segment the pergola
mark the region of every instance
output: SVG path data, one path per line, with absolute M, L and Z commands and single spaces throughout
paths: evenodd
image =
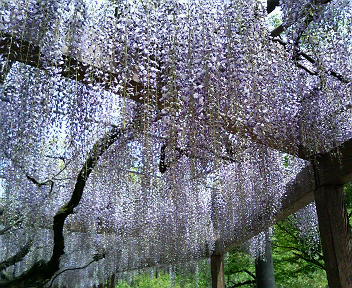
M 338 5 L 346 4 L 341 11 L 348 11 L 348 1 L 305 1 L 299 10 L 289 1 L 283 4 L 287 20 L 271 31 L 257 31 L 262 26 L 254 26 L 264 21 L 266 12 L 269 14 L 279 5 L 279 1 L 267 1 L 266 9 L 254 1 L 247 5 L 231 1 L 220 4 L 216 1 L 207 5 L 218 5 L 220 12 L 216 12 L 214 7 L 214 15 L 210 12 L 206 17 L 220 19 L 221 13 L 230 13 L 233 4 L 233 9 L 244 9 L 238 12 L 249 13 L 250 9 L 255 9 L 253 14 L 245 14 L 233 20 L 240 25 L 249 25 L 239 37 L 248 37 L 243 34 L 253 34 L 252 44 L 257 42 L 261 49 L 256 50 L 250 44 L 246 55 L 269 53 L 264 55 L 275 54 L 267 61 L 272 61 L 273 65 L 263 68 L 263 71 L 259 71 L 261 66 L 259 57 L 247 61 L 258 71 L 248 71 L 248 77 L 265 74 L 271 66 L 278 70 L 278 72 L 272 72 L 272 82 L 268 86 L 260 81 L 269 81 L 268 79 L 253 79 L 247 95 L 245 94 L 247 88 L 237 88 L 241 83 L 240 76 L 228 79 L 223 74 L 235 73 L 234 71 L 239 71 L 238 74 L 246 75 L 246 72 L 241 70 L 243 64 L 236 66 L 236 55 L 240 55 L 237 48 L 230 45 L 236 45 L 225 40 L 219 44 L 216 41 L 227 37 L 232 40 L 235 36 L 229 34 L 231 29 L 223 32 L 221 27 L 230 27 L 232 24 L 225 21 L 234 15 L 224 16 L 224 26 L 219 26 L 218 30 L 205 31 L 208 26 L 204 25 L 203 30 L 195 30 L 199 32 L 204 30 L 204 42 L 199 48 L 188 47 L 189 54 L 205 52 L 202 59 L 208 64 L 203 64 L 208 70 L 193 79 L 182 78 L 183 76 L 179 73 L 183 68 L 178 68 L 183 65 L 173 49 L 186 49 L 181 44 L 175 42 L 182 40 L 181 31 L 184 27 L 178 28 L 177 17 L 188 9 L 200 9 L 195 3 L 196 8 L 187 5 L 188 1 L 162 1 L 167 9 L 147 1 L 148 9 L 144 7 L 147 14 L 145 27 L 148 27 L 138 35 L 148 35 L 151 38 L 144 41 L 149 41 L 150 48 L 161 47 L 168 51 L 159 53 L 145 51 L 145 47 L 139 47 L 138 37 L 126 45 L 129 39 L 113 39 L 116 43 L 123 43 L 123 49 L 117 48 L 112 53 L 108 53 L 108 47 L 101 47 L 99 43 L 94 47 L 94 41 L 90 45 L 84 44 L 82 50 L 88 51 L 86 56 L 75 52 L 79 49 L 73 46 L 78 40 L 73 37 L 86 37 L 85 31 L 75 31 L 67 37 L 71 37 L 72 48 L 68 45 L 50 52 L 50 41 L 41 39 L 35 32 L 35 27 L 31 26 L 31 30 L 24 30 L 19 34 L 18 26 L 11 30 L 11 25 L 15 22 L 8 21 L 8 26 L 0 26 L 0 54 L 3 56 L 3 64 L 1 83 L 5 87 L 0 95 L 2 117 L 14 115 L 8 107 L 22 107 L 26 111 L 32 105 L 30 101 L 22 103 L 21 98 L 12 96 L 17 93 L 16 88 L 12 89 L 14 75 L 23 75 L 19 77 L 28 77 L 23 87 L 27 87 L 27 93 L 31 91 L 26 85 L 31 85 L 31 75 L 39 80 L 33 80 L 33 85 L 37 85 L 35 81 L 45 81 L 46 77 L 54 84 L 57 79 L 66 79 L 52 90 L 65 91 L 65 83 L 79 83 L 75 95 L 83 95 L 81 102 L 71 107 L 80 107 L 80 105 L 94 105 L 90 97 L 84 98 L 86 91 L 95 91 L 94 93 L 109 93 L 109 95 L 120 95 L 126 109 L 132 111 L 129 115 L 127 111 L 126 119 L 121 122 L 112 120 L 114 116 L 112 111 L 117 108 L 112 105 L 109 111 L 112 116 L 109 120 L 103 117 L 90 117 L 90 114 L 85 112 L 85 118 L 80 115 L 77 119 L 69 119 L 73 124 L 76 121 L 99 128 L 106 127 L 97 137 L 90 138 L 82 132 L 82 138 L 87 137 L 87 145 L 81 149 L 86 156 L 77 161 L 77 165 L 74 168 L 66 168 L 71 164 L 59 155 L 55 161 L 64 162 L 63 170 L 73 171 L 75 173 L 73 182 L 67 186 L 74 188 L 49 209 L 57 208 L 54 213 L 38 207 L 37 224 L 43 230 L 53 230 L 52 250 L 49 251 L 50 257 L 44 257 L 45 260 L 34 262 L 23 274 L 17 275 L 13 279 L 0 280 L 0 287 L 19 287 L 47 280 L 46 286 L 51 279 L 58 276 L 57 272 L 66 268 L 59 265 L 67 247 L 68 238 L 67 233 L 92 234 L 89 226 L 92 224 L 86 215 L 82 218 L 68 218 L 70 215 L 76 214 L 76 209 L 83 207 L 77 214 L 89 208 L 90 202 L 83 197 L 93 191 L 98 191 L 102 186 L 97 186 L 96 190 L 90 188 L 91 182 L 96 181 L 99 182 L 98 177 L 109 183 L 109 175 L 113 179 L 116 171 L 107 173 L 104 165 L 111 167 L 117 162 L 119 157 L 110 156 L 120 151 L 117 147 L 140 141 L 142 144 L 136 145 L 132 153 L 144 155 L 132 163 L 143 162 L 143 171 L 129 170 L 123 172 L 127 175 L 141 175 L 140 178 L 129 180 L 132 184 L 137 182 L 142 192 L 136 192 L 142 199 L 149 189 L 153 189 L 153 185 L 159 185 L 164 177 L 169 177 L 163 186 L 165 191 L 177 188 L 167 188 L 167 185 L 177 187 L 177 166 L 187 165 L 191 172 L 185 172 L 181 179 L 191 179 L 193 189 L 197 185 L 202 186 L 199 191 L 208 191 L 204 195 L 210 195 L 209 220 L 211 222 L 213 242 L 209 243 L 208 239 L 196 247 L 184 247 L 184 254 L 192 255 L 190 258 L 211 257 L 213 287 L 224 288 L 223 254 L 232 247 L 238 245 L 270 227 L 277 221 L 282 220 L 314 200 L 316 204 L 320 234 L 330 287 L 352 287 L 352 237 L 344 202 L 343 185 L 352 180 L 352 138 L 350 138 L 351 130 L 349 126 L 352 118 L 349 111 L 351 107 L 350 97 L 352 63 L 351 54 L 344 60 L 345 70 L 341 71 L 342 63 L 334 66 L 334 60 L 328 56 L 323 60 L 318 57 L 323 57 L 321 51 L 312 54 L 315 43 L 308 42 L 315 37 L 320 41 L 322 32 L 320 30 L 325 20 L 327 22 L 334 17 L 340 19 L 338 23 L 343 23 L 338 13 Z M 301 74 L 302 79 L 308 78 L 312 82 L 302 89 L 302 97 L 297 96 L 297 103 L 291 104 L 301 110 L 293 112 L 292 108 L 289 113 L 280 108 L 283 123 L 279 119 L 270 119 L 260 125 L 254 122 L 263 118 L 265 107 L 259 106 L 262 101 L 267 106 L 271 102 L 265 98 L 269 93 L 260 95 L 260 89 L 268 89 L 276 84 L 276 81 L 283 81 L 279 73 L 286 69 L 294 71 L 285 77 L 292 77 L 286 86 L 293 85 L 282 89 L 282 93 L 290 93 L 284 89 L 292 89 L 292 92 L 301 89 L 294 78 Z M 58 180 L 53 177 L 43 180 L 43 177 L 35 176 L 34 169 L 27 168 L 20 158 L 27 155 L 25 150 L 33 147 L 21 142 L 24 152 L 6 147 L 0 152 L 3 158 L 12 161 L 15 172 L 22 171 L 23 181 L 27 181 L 26 185 L 31 185 L 39 189 L 47 189 L 49 196 L 56 189 Z M 231 192 L 222 192 L 225 188 L 232 188 L 230 174 L 236 175 L 238 182 L 251 184 L 256 174 L 258 178 L 265 178 L 266 185 L 271 187 L 262 198 L 253 192 L 252 200 L 242 200 L 240 198 L 230 198 Z M 105 223 L 110 216 L 97 213 L 96 220 L 104 223 L 97 224 L 93 233 L 97 235 L 128 235 L 126 239 L 137 238 L 144 226 L 134 228 L 130 225 L 116 227 L 113 223 Z M 148 23 L 155 23 L 152 17 L 157 17 L 154 10 L 170 11 L 165 19 L 173 24 L 164 24 L 168 27 L 170 35 L 177 35 L 170 40 L 171 46 L 163 47 L 163 44 L 154 44 L 153 37 L 157 37 Z M 160 252 L 157 247 L 158 259 L 142 259 L 133 264 L 126 264 L 126 267 L 139 268 L 182 261 L 184 256 L 175 259 L 170 247 L 176 248 L 170 244 L 170 246 L 165 246 L 165 253 Z M 272 169 L 276 169 L 281 155 L 290 155 L 296 165 L 290 175 L 277 176 Z M 183 131 L 167 127 L 172 126 L 166 119 L 182 119 L 183 104 L 190 115 L 200 118 L 195 125 L 189 120 Z M 21 261 L 31 248 L 31 244 L 20 247 L 19 252 L 14 251 L 14 257 L 4 260 L 0 265 L 6 265 L 9 267 Z M 181 197 L 171 192 L 165 196 L 161 191 L 159 197 L 172 201 L 173 198 L 184 198 L 184 202 L 175 200 L 175 211 L 184 211 L 177 207 L 183 203 L 186 208 L 189 195 L 183 195 L 182 185 L 187 185 L 187 181 L 179 185 Z M 53 117 L 66 117 L 69 114 L 72 118 L 75 112 L 65 108 L 65 105 L 52 108 L 49 113 Z M 214 47 L 230 47 L 224 55 L 233 60 L 222 59 L 226 62 L 224 65 L 215 66 L 216 62 L 221 60 L 212 58 L 221 57 L 215 54 L 217 50 Z M 236 205 L 253 205 L 259 201 L 258 207 L 253 209 L 253 213 L 231 212 L 231 207 L 236 211 Z M 181 135 L 185 130 L 199 129 L 198 134 L 188 136 L 189 144 L 180 144 L 178 133 Z M 196 62 L 196 57 L 190 57 L 186 74 L 191 77 L 197 70 L 193 67 L 203 65 Z M 38 97 L 38 101 L 33 98 L 39 114 L 48 108 L 45 97 Z M 7 126 L 10 121 L 3 119 L 1 123 L 3 127 L 1 131 L 10 131 L 3 141 L 13 140 L 15 144 L 17 140 L 10 137 L 12 126 Z M 78 9 L 73 11 L 72 22 L 82 20 L 86 12 Z M 118 19 L 119 15 L 126 12 L 122 11 L 123 4 L 111 4 L 114 9 L 114 17 Z M 229 81 L 224 87 L 230 87 L 223 92 L 225 96 L 220 98 L 222 92 L 214 83 Z M 179 228 L 186 235 L 196 233 L 197 236 L 187 236 L 201 238 L 203 232 L 188 231 L 187 229 Z M 190 29 L 189 43 L 196 43 L 198 35 Z M 39 14 L 47 13 L 44 19 L 50 19 L 53 8 L 44 9 Z M 291 113 L 296 113 L 298 116 L 292 117 L 298 121 L 296 123 L 285 123 Z M 94 256 L 93 260 L 97 262 L 106 257 L 107 251 Z M 104 58 L 97 59 L 88 55 L 109 55 L 113 61 Z M 128 29 L 125 22 L 117 23 L 115 29 Z M 195 82 L 197 87 L 191 89 L 185 84 L 185 88 L 180 83 Z M 324 130 L 332 121 L 336 130 L 325 129 L 330 131 L 324 135 Z M 181 223 L 189 220 L 186 215 L 176 215 Z M 273 201 L 270 196 L 276 188 L 281 190 Z M 285 101 L 285 96 L 272 96 L 275 101 Z M 245 110 L 246 96 L 253 113 Z M 205 97 L 201 104 L 199 99 L 204 95 L 212 95 L 214 101 Z M 254 171 L 250 176 L 240 174 L 247 169 Z M 325 108 L 322 105 L 326 92 L 326 100 L 331 107 Z M 351 37 L 350 30 L 351 23 L 346 24 L 346 33 Z M 260 159 L 258 168 L 251 159 L 251 157 Z M 144 200 L 149 205 L 160 200 L 151 199 Z M 192 14 L 182 16 L 179 21 L 193 17 Z M 347 36 L 345 45 L 351 49 L 351 43 Z M 310 119 L 311 111 L 314 118 L 317 112 L 320 119 Z M 275 114 L 274 105 L 278 104 L 272 100 L 273 106 L 268 106 Z M 6 229 L 13 229 L 13 223 L 3 229 L 5 235 Z M 51 29 L 43 25 L 44 35 Z M 207 43 L 215 49 L 208 53 Z M 21 133 L 31 130 L 31 123 Z M 234 191 L 243 189 L 248 184 L 235 188 Z M 227 220 L 230 214 L 238 220 Z M 84 1 L 76 1 L 75 5 L 83 5 Z M 165 211 L 165 215 L 158 216 L 161 219 L 169 217 Z M 128 233 L 124 231 L 124 227 L 132 227 Z M 0 7 L 0 11 L 6 11 L 9 7 Z M 249 98 L 258 92 L 259 98 Z M 315 105 L 318 112 L 309 110 Z M 47 21 L 47 26 L 58 23 Z M 60 135 L 60 128 L 55 130 L 56 135 Z M 311 39 L 306 40 L 302 38 L 313 35 Z M 29 119 L 42 119 L 31 115 Z M 229 221 L 231 228 L 223 226 Z M 158 237 L 168 236 L 158 232 Z M 126 15 L 137 13 L 129 10 Z M 126 7 L 133 1 L 125 1 Z M 228 104 L 232 108 L 224 112 Z M 151 139 L 143 142 L 138 138 Z M 47 220 L 49 214 L 53 216 L 50 221 Z M 24 1 L 23 3 L 34 3 L 35 1 Z M 290 12 L 296 16 L 290 19 Z M 150 225 L 154 225 L 153 220 L 143 220 L 150 221 Z M 183 164 L 190 160 L 193 164 Z M 221 167 L 232 172 L 224 172 Z M 220 186 L 213 184 L 219 180 Z M 163 229 L 155 224 L 155 229 Z M 23 203 L 31 202 L 24 198 Z M 115 169 L 122 169 L 128 165 L 119 167 Z M 15 137 L 24 136 L 15 133 Z M 193 190 L 190 187 L 185 194 Z M 21 15 L 17 10 L 14 15 Z M 153 164 L 158 163 L 157 167 L 152 167 Z M 154 234 L 149 238 L 155 240 Z M 253 21 L 254 29 L 249 22 Z M 157 153 L 158 157 L 149 154 Z M 151 76 L 155 68 L 155 76 Z M 77 159 L 71 155 L 69 159 Z M 182 90 L 181 94 L 174 91 Z M 20 23 L 26 29 L 26 24 Z M 150 65 L 144 71 L 145 65 Z M 321 124 L 321 130 L 316 128 Z M 111 180 L 114 185 L 120 185 Z M 265 184 L 258 189 L 264 189 Z M 56 192 L 58 198 L 61 192 Z M 160 211 L 153 206 L 154 211 Z M 35 221 L 28 216 L 29 221 Z M 158 239 L 164 245 L 163 239 Z M 103 27 L 100 32 L 104 35 Z M 188 24 L 191 20 L 184 20 Z M 91 33 L 98 33 L 99 29 Z M 287 33 L 286 38 L 281 35 Z M 325 111 L 320 114 L 319 109 Z M 154 129 L 154 125 L 161 125 Z M 209 134 L 209 141 L 205 138 Z M 139 26 L 142 22 L 133 25 Z M 213 175 L 222 175 L 217 178 Z M 207 182 L 209 187 L 204 188 Z M 234 91 L 231 95 L 226 93 Z M 132 44 L 136 41 L 135 48 Z M 233 63 L 235 68 L 230 68 Z M 229 237 L 225 230 L 228 229 Z M 237 41 L 237 45 L 243 45 Z M 127 53 L 118 55 L 124 51 Z M 169 58 L 162 56 L 167 54 Z M 293 67 L 285 67 L 286 64 Z M 69 92 L 61 92 L 68 95 Z M 219 203 L 225 203 L 223 207 Z M 143 209 L 143 205 L 137 209 Z M 6 214 L 6 206 L 3 213 Z M 337 92 L 333 94 L 334 88 Z M 125 266 L 119 267 L 123 270 Z M 141 64 L 138 61 L 145 61 Z M 166 64 L 163 61 L 170 61 Z M 202 130 L 200 127 L 207 127 Z M 130 52 L 133 56 L 128 56 Z M 76 139 L 76 135 L 71 138 Z M 34 158 L 27 161 L 31 162 Z M 109 211 L 110 207 L 105 208 Z M 96 24 L 98 28 L 99 21 Z M 104 162 L 104 165 L 98 164 Z M 197 250 L 197 253 L 191 252 Z M 21 141 L 25 141 L 25 137 Z

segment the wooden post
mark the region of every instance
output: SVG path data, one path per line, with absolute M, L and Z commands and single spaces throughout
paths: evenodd
M 115 274 L 112 274 L 111 278 L 110 279 L 109 288 L 115 288 L 116 284 L 115 278 Z
M 334 288 L 352 288 L 352 245 L 351 228 L 348 221 L 348 217 L 345 202 L 345 197 L 342 184 L 338 186 L 332 185 L 324 185 L 315 190 L 315 197 L 321 240 L 326 268 L 329 287 Z
M 257 257 L 256 262 L 256 282 L 257 288 L 274 288 L 276 287 L 275 280 L 273 263 L 272 256 L 272 249 L 271 244 L 270 237 L 268 232 L 266 232 L 266 236 L 265 251 L 264 257 Z
M 224 259 L 222 254 L 220 255 L 212 255 L 211 258 L 211 270 L 212 284 L 212 288 L 225 288 L 224 269 Z

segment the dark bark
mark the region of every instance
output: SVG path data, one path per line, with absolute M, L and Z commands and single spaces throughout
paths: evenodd
M 244 286 L 245 285 L 256 284 L 256 275 L 249 271 L 250 270 L 245 269 L 243 270 L 241 270 L 233 272 L 232 274 L 242 273 L 246 273 L 247 274 L 254 279 L 252 280 L 247 280 L 243 282 L 235 283 L 231 282 L 229 288 Z
M 162 174 L 166 172 L 167 168 L 165 161 L 166 155 L 165 151 L 166 147 L 166 144 L 165 144 L 161 146 L 160 156 L 159 167 L 160 174 L 161 172 Z
M 303 33 L 309 25 L 314 19 L 314 17 L 309 13 L 307 14 L 306 10 L 311 8 L 311 3 L 309 3 L 306 7 L 302 8 L 302 12 L 300 16 L 298 16 L 298 20 L 299 19 L 305 18 L 303 28 L 298 31 L 297 36 L 295 40 L 295 42 L 299 41 Z M 281 25 L 276 28 L 272 31 L 270 32 L 270 36 L 275 37 L 276 37 L 283 33 L 289 26 L 281 24 Z M 327 4 L 333 0 L 325 0 L 323 1 L 314 1 L 314 3 L 312 4 L 319 5 L 323 5 Z
M 282 24 L 280 25 L 270 32 L 270 36 L 272 37 L 276 37 L 283 33 L 285 30 L 284 24 L 283 26 Z
M 52 285 L 55 279 L 62 274 L 68 271 L 72 271 L 84 269 L 86 268 L 93 263 L 98 261 L 106 257 L 104 253 L 101 254 L 97 254 L 93 256 L 93 260 L 92 260 L 87 264 L 83 266 L 79 267 L 69 268 L 63 270 L 58 273 L 52 278 L 50 283 L 48 287 L 48 288 L 52 287 Z
M 267 3 L 267 12 L 268 14 L 272 12 L 276 7 L 280 5 L 279 0 L 268 0 Z
M 107 288 L 115 288 L 116 286 L 116 278 L 115 274 L 113 274 L 110 279 L 109 287 Z
M 301 259 L 309 263 L 314 265 L 323 270 L 325 270 L 325 266 L 323 265 L 317 260 L 310 255 L 306 253 L 307 252 L 301 250 L 297 247 L 293 247 L 277 245 L 272 245 L 275 247 L 285 249 L 289 251 L 295 251 L 291 253 L 296 256 L 294 257 L 295 261 L 299 259 Z M 322 259 L 323 257 L 322 255 L 318 254 L 319 259 Z
M 339 185 L 324 185 L 315 190 L 315 196 L 322 246 L 324 254 L 324 258 L 328 279 L 329 287 L 336 288 L 348 288 L 352 287 L 352 239 L 351 230 L 347 213 L 344 196 L 343 187 Z
M 348 78 L 337 72 L 333 70 L 324 71 L 326 74 L 331 76 L 346 84 L 351 83 L 352 79 Z M 316 66 L 317 62 L 313 57 L 312 57 L 306 53 L 302 52 L 303 51 L 298 51 L 298 56 Z M 305 70 L 309 74 L 314 76 L 318 76 L 319 75 L 318 71 L 313 71 L 308 69 L 308 68 L 297 62 L 296 61 L 295 65 L 300 68 Z M 286 42 L 278 38 L 273 39 L 273 41 L 279 43 L 284 47 L 288 46 Z
M 63 230 L 66 218 L 73 213 L 75 208 L 78 206 L 83 194 L 86 183 L 91 173 L 97 164 L 100 158 L 103 154 L 118 138 L 135 125 L 139 125 L 139 121 L 134 121 L 134 123 L 123 129 L 114 128 L 99 140 L 98 140 L 89 153 L 86 160 L 81 169 L 77 177 L 76 183 L 73 191 L 70 200 L 57 211 L 54 217 L 53 226 L 54 240 L 54 244 L 51 257 L 49 261 L 40 260 L 32 265 L 32 267 L 21 275 L 9 281 L 0 281 L 0 287 L 4 288 L 9 287 L 13 288 L 26 287 L 41 287 L 46 282 L 52 278 L 59 269 L 61 257 L 64 253 L 65 246 L 65 242 Z
M 212 288 L 225 288 L 224 268 L 224 260 L 223 255 L 212 255 L 211 258 L 211 270 L 212 284 Z
M 22 220 L 21 218 L 17 220 L 16 219 L 15 223 L 8 225 L 2 229 L 0 231 L 0 235 L 2 235 L 6 233 L 11 230 L 11 229 L 16 227 L 17 225 L 21 224 Z
M 325 270 L 325 266 L 323 265 L 317 260 L 302 253 L 293 252 L 294 255 L 298 257 L 298 258 L 303 260 L 314 265 L 323 270 Z
M 31 248 L 33 243 L 33 240 L 31 239 L 14 255 L 11 257 L 0 263 L 0 271 L 1 271 L 19 262 L 27 255 Z
M 249 271 L 250 270 L 245 269 L 243 270 L 242 270 L 234 272 L 235 275 L 235 273 L 239 273 L 243 272 L 247 274 L 253 278 L 254 279 L 256 279 L 256 275 Z

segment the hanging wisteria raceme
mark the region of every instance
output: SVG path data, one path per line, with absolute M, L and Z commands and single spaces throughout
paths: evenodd
M 294 218 L 297 223 L 297 226 L 300 232 L 300 236 L 304 239 L 309 242 L 313 242 L 312 248 L 314 249 L 319 243 L 320 241 L 318 227 L 318 222 L 315 205 L 312 203 L 294 214 Z
M 351 3 L 347 0 L 325 1 L 282 1 L 283 27 L 288 31 L 281 37 L 272 37 L 268 29 L 265 4 L 258 1 L 118 0 L 5 0 L 0 2 L 0 178 L 0 245 L 3 252 L 0 257 L 1 287 L 38 286 L 87 287 L 101 283 L 116 273 L 160 265 L 170 265 L 206 257 L 243 242 L 272 225 L 290 191 L 288 187 L 299 173 L 308 167 L 308 161 L 315 153 L 324 152 L 351 138 L 351 94 L 352 62 Z M 15 255 L 13 263 L 1 265 Z

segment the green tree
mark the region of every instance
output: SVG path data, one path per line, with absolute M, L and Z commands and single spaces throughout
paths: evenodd
M 248 287 L 255 287 L 255 268 L 254 261 L 253 257 L 242 249 L 236 248 L 229 253 L 225 260 L 225 278 L 227 287 L 241 287 L 239 286 Z
M 275 268 L 277 285 L 279 287 L 312 287 L 310 288 L 327 287 L 327 282 L 322 253 L 320 243 L 308 236 L 304 237 L 298 228 L 294 217 L 292 215 L 287 219 L 279 223 L 275 226 L 275 231 L 272 244 L 273 246 L 273 256 Z

